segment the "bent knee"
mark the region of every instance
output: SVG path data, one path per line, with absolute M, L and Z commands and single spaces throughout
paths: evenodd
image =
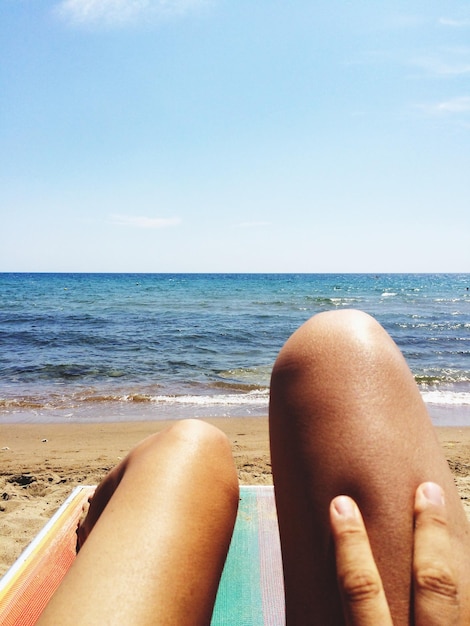
M 274 367 L 273 374 L 287 370 L 294 371 L 321 362 L 323 367 L 330 360 L 346 360 L 352 353 L 357 357 L 361 351 L 369 354 L 374 347 L 380 349 L 381 345 L 388 336 L 376 320 L 366 313 L 356 310 L 346 310 L 322 312 L 312 317 L 299 328 L 286 342 L 279 354 Z
M 376 341 L 377 335 L 383 333 L 383 329 L 373 317 L 363 311 L 352 309 L 329 311 L 316 314 L 303 324 L 291 337 L 286 343 L 285 347 L 290 348 L 292 343 L 297 348 L 305 346 L 312 350 L 322 350 L 325 345 L 329 347 L 330 342 L 339 343 L 345 348 L 349 344 L 357 346 L 358 343 L 370 343 Z
M 298 407 L 314 406 L 343 402 L 347 393 L 352 397 L 370 397 L 371 389 L 380 389 L 387 380 L 399 380 L 407 370 L 406 364 L 395 343 L 377 321 L 366 313 L 355 310 L 342 310 L 321 313 L 313 317 L 300 327 L 288 340 L 281 350 L 273 368 L 271 380 L 271 405 L 273 412 L 276 407 Z
M 192 448 L 197 447 L 204 448 L 208 447 L 214 451 L 218 451 L 221 453 L 225 453 L 230 450 L 230 443 L 226 435 L 218 428 L 206 422 L 196 419 L 179 420 L 169 428 L 169 434 L 177 439 L 184 445 L 190 445 Z
M 183 453 L 185 449 L 192 453 L 209 448 L 215 453 L 225 454 L 230 453 L 230 444 L 226 435 L 218 428 L 201 420 L 195 419 L 184 419 L 176 421 L 163 430 L 148 437 L 137 445 L 131 452 L 131 456 L 138 456 L 149 453 L 157 453 L 162 445 L 169 446 L 175 450 L 175 453 Z
M 226 435 L 217 427 L 198 419 L 185 419 L 180 420 L 170 427 L 168 434 L 173 440 L 173 444 L 180 458 L 193 459 L 193 469 L 203 466 L 205 475 L 210 476 L 213 489 L 221 489 L 238 504 L 239 487 L 237 474 L 230 441 Z
M 129 454 L 126 460 L 126 468 L 134 467 L 137 472 L 152 475 L 154 467 L 163 463 L 170 467 L 184 464 L 190 473 L 197 473 L 200 468 L 218 478 L 228 486 L 238 491 L 238 481 L 231 449 L 231 445 L 226 435 L 219 429 L 201 420 L 193 419 L 177 420 L 163 430 L 148 437 L 138 444 Z

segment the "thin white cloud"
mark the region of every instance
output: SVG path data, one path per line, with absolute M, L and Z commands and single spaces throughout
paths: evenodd
M 466 74 L 470 74 L 470 62 L 446 62 L 436 58 L 430 57 L 423 57 L 412 60 L 412 64 L 423 69 L 429 73 L 440 76 L 457 76 Z
M 470 19 L 460 19 L 444 18 L 440 18 L 439 21 L 440 24 L 445 26 L 458 27 L 469 27 L 470 25 Z
M 393 54 L 386 51 L 369 51 L 353 59 L 348 59 L 345 63 L 346 66 L 359 66 L 363 65 L 376 66 L 387 64 L 391 66 L 399 64 L 416 69 L 432 77 L 445 78 L 449 79 L 470 74 L 470 46 L 454 46 L 452 47 L 443 47 L 429 54 L 423 54 L 418 56 L 410 57 L 406 56 L 402 53 Z
M 436 109 L 438 112 L 449 113 L 465 113 L 470 112 L 470 96 L 465 96 L 456 98 L 446 101 L 440 103 L 436 105 Z
M 470 96 L 458 97 L 437 103 L 424 105 L 420 105 L 419 108 L 429 114 L 436 115 L 457 115 L 470 113 Z
M 210 0 L 62 0 L 55 8 L 56 13 L 64 20 L 76 25 L 92 25 L 112 27 L 118 27 L 141 20 L 150 20 L 175 16 L 182 16 L 202 6 L 209 4 Z
M 179 225 L 182 221 L 179 217 L 167 218 L 158 218 L 142 216 L 133 216 L 114 214 L 110 216 L 111 223 L 120 226 L 145 229 L 160 229 Z

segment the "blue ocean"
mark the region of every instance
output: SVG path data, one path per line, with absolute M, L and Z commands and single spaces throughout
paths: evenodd
M 0 273 L 0 422 L 159 420 L 186 417 L 248 416 L 267 415 L 270 372 L 279 349 L 297 327 L 315 313 L 332 309 L 359 308 L 375 316 L 402 349 L 436 424 L 470 425 L 470 274 L 28 274 Z

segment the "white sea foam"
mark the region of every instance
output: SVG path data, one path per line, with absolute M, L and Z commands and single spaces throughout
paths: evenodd
M 151 397 L 151 401 L 160 404 L 202 406 L 252 406 L 267 405 L 269 395 L 267 391 L 253 391 L 246 394 L 231 394 L 209 395 L 193 395 L 171 396 L 160 395 Z
M 458 392 L 446 390 L 430 390 L 428 391 L 423 391 L 422 394 L 423 399 L 426 403 L 440 405 L 469 406 L 470 406 L 470 392 L 466 392 L 464 391 Z
M 203 395 L 198 394 L 178 395 L 125 395 L 115 399 L 122 402 L 148 402 L 161 405 L 180 405 L 205 407 L 220 406 L 228 407 L 231 406 L 268 406 L 269 391 L 267 390 L 254 390 L 244 394 L 225 394 Z

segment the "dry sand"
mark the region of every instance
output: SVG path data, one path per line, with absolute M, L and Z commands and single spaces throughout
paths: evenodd
M 98 424 L 2 424 L 0 431 L 0 542 L 0 576 L 4 573 L 77 484 L 95 484 L 142 438 L 165 427 L 167 422 L 122 422 Z M 231 442 L 241 484 L 272 484 L 267 418 L 222 418 L 205 420 L 215 424 L 227 434 Z M 438 436 L 450 466 L 467 512 L 470 519 L 470 428 L 437 428 Z

